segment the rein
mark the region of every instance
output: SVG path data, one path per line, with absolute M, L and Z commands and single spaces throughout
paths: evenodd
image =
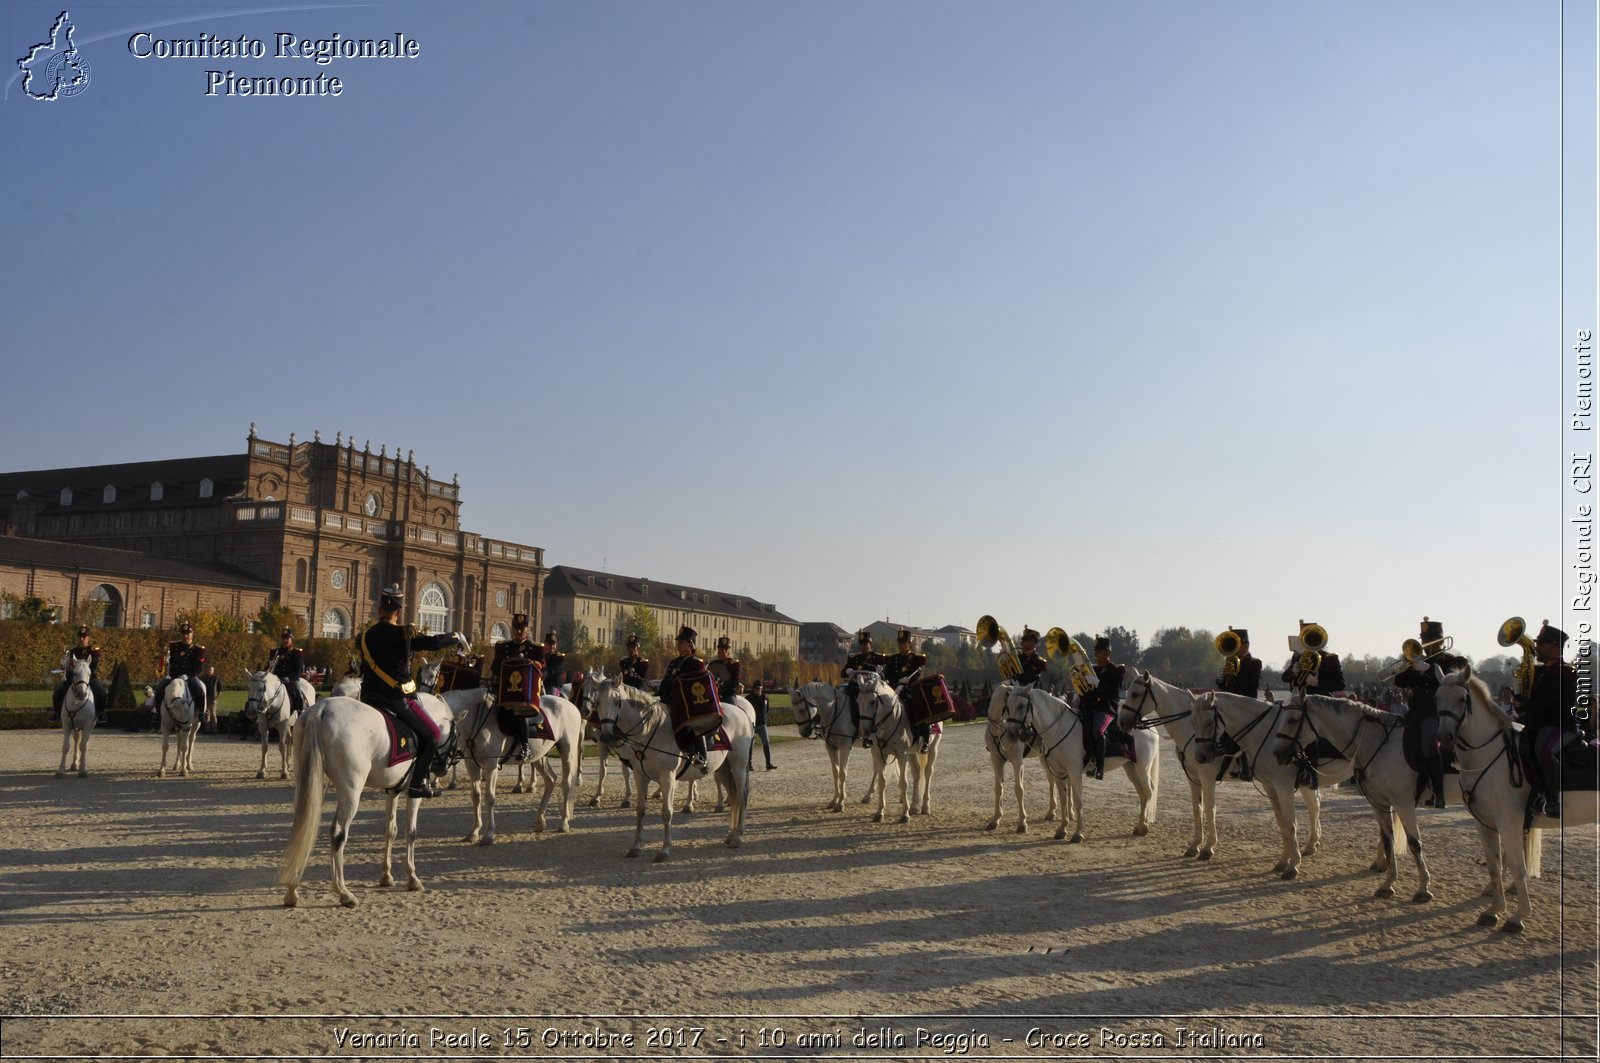
M 1495 763 L 1503 757 L 1507 760 L 1508 781 L 1514 789 L 1525 785 L 1520 758 L 1515 751 L 1516 738 L 1513 729 L 1508 726 L 1500 727 L 1481 743 L 1475 745 L 1466 743 L 1460 734 L 1460 729 L 1471 710 L 1472 695 L 1469 689 L 1466 694 L 1466 708 L 1459 712 L 1439 708 L 1437 716 L 1453 720 L 1456 727 L 1450 746 L 1455 752 L 1464 804 L 1479 824 L 1493 830 L 1494 825 L 1483 820 L 1478 814 L 1473 801 L 1477 789 Z M 1460 751 L 1473 752 L 1487 748 L 1498 739 L 1500 748 L 1482 767 L 1470 767 L 1459 755 Z M 1476 778 L 1469 788 L 1465 783 L 1464 776 L 1468 772 L 1476 772 Z
M 1301 717 L 1292 735 L 1279 730 L 1278 737 L 1298 741 L 1300 729 L 1308 725 L 1314 741 L 1300 746 L 1301 755 L 1309 760 L 1304 750 L 1319 740 L 1325 741 L 1337 751 L 1339 759 L 1350 761 L 1354 767 L 1355 776 L 1358 782 L 1389 740 L 1402 726 L 1403 720 L 1398 718 L 1392 723 L 1376 719 L 1363 712 L 1356 715 L 1356 724 L 1348 743 L 1342 747 L 1318 731 L 1308 706 L 1303 703 L 1297 707 L 1292 705 L 1285 711 L 1290 712 L 1298 711 Z M 1384 734 L 1363 764 L 1350 752 L 1361 739 L 1361 726 L 1367 723 L 1373 723 L 1383 728 Z M 1313 762 L 1312 769 L 1323 775 Z

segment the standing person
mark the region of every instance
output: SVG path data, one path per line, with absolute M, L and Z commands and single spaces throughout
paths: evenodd
M 413 699 L 417 683 L 411 678 L 410 661 L 413 652 L 437 650 L 455 644 L 465 650 L 470 645 L 462 634 L 418 635 L 411 625 L 401 625 L 399 621 L 404 595 L 398 586 L 389 586 L 381 592 L 378 604 L 378 621 L 360 634 L 356 640 L 361 676 L 361 700 L 367 704 L 386 709 L 410 726 L 416 734 L 417 751 L 405 795 L 412 798 L 430 798 L 438 795 L 427 780 L 437 753 L 440 738 L 436 723 Z
M 165 679 L 158 684 L 157 699 L 158 708 L 165 701 L 167 689 L 173 682 L 184 682 L 187 686 L 191 701 L 197 713 L 204 713 L 206 704 L 206 690 L 201 678 L 205 669 L 205 647 L 194 645 L 194 631 L 192 623 L 186 621 L 179 624 L 179 640 L 169 643 L 167 651 L 167 666 Z
M 619 671 L 623 684 L 642 690 L 647 689 L 647 678 L 651 661 L 641 655 L 638 634 L 629 634 L 626 644 L 626 655 L 619 661 Z
M 1581 729 L 1572 711 L 1577 705 L 1577 679 L 1575 669 L 1561 658 L 1568 636 L 1545 620 L 1535 639 L 1534 650 L 1537 661 L 1529 695 L 1519 704 L 1519 717 L 1525 724 L 1521 742 L 1526 766 L 1539 772 L 1529 804 L 1529 812 L 1560 819 L 1562 813 L 1562 749 L 1570 742 L 1581 738 Z
M 858 702 L 859 682 L 851 676 L 852 671 L 865 670 L 877 671 L 882 674 L 885 658 L 873 650 L 872 637 L 869 632 L 864 629 L 858 632 L 858 651 L 848 656 L 841 670 L 841 677 L 847 679 L 846 690 L 848 703 L 852 721 L 858 734 L 860 730 L 860 711 Z M 863 735 L 863 745 L 867 745 L 867 739 Z
M 681 779 L 691 765 L 706 771 L 708 761 L 704 739 L 687 726 L 692 707 L 685 703 L 678 681 L 684 679 L 703 679 L 710 686 L 711 678 L 704 661 L 695 655 L 695 643 L 697 632 L 685 625 L 681 627 L 675 639 L 675 656 L 665 667 L 659 690 L 661 700 L 667 704 L 674 727 L 674 738 L 684 756 L 684 762 L 676 776 Z
M 77 631 L 76 643 L 68 649 L 61 659 L 60 665 L 68 674 L 53 690 L 52 698 L 56 716 L 60 715 L 71 679 L 69 670 L 73 660 L 83 660 L 88 662 L 90 673 L 89 685 L 96 718 L 103 720 L 106 697 L 105 689 L 97 677 L 97 671 L 102 652 L 100 648 L 92 644 L 91 631 L 89 625 L 80 625 Z
M 898 697 L 908 684 L 919 678 L 927 660 L 926 655 L 914 652 L 912 648 L 912 635 L 908 629 L 902 628 L 897 631 L 897 652 L 886 659 L 883 668 L 884 682 L 893 687 Z M 928 753 L 931 737 L 931 721 L 910 722 L 913 737 L 919 744 L 921 753 Z
M 1015 682 L 1020 685 L 1034 684 L 1047 673 L 1048 664 L 1044 657 L 1036 651 L 1040 635 L 1037 631 L 1025 625 L 1018 639 L 1019 651 L 1017 655 L 1021 667 L 1020 672 Z
M 1422 764 L 1422 775 L 1432 793 L 1428 807 L 1444 808 L 1444 765 L 1438 741 L 1437 692 L 1439 683 L 1434 671 L 1434 664 L 1447 673 L 1467 665 L 1464 659 L 1443 653 L 1444 636 L 1441 622 L 1432 621 L 1425 615 L 1420 623 L 1419 640 L 1423 651 L 1411 663 L 1410 667 L 1394 677 L 1393 684 L 1406 692 L 1407 709 L 1403 716 L 1402 740 L 1406 747 L 1417 754 Z
M 490 672 L 495 691 L 500 691 L 503 668 L 508 660 L 519 658 L 537 662 L 543 659 L 545 650 L 529 638 L 529 619 L 526 613 L 513 613 L 511 639 L 496 642 Z M 519 761 L 527 758 L 531 737 L 531 716 L 520 716 L 501 710 L 496 720 L 514 742 L 508 757 Z M 539 704 L 539 691 L 529 691 L 527 695 L 531 704 Z
M 740 692 L 741 685 L 742 661 L 733 657 L 730 638 L 725 635 L 719 637 L 716 644 L 716 655 L 707 667 L 717 681 L 719 699 L 725 702 L 729 701 Z
M 288 692 L 291 708 L 291 716 L 300 712 L 305 708 L 303 694 L 300 688 L 300 681 L 305 675 L 304 653 L 295 644 L 292 628 L 286 626 L 282 629 L 280 645 L 271 652 L 267 664 L 268 669 L 282 681 Z
M 771 754 L 767 720 L 768 708 L 768 698 L 765 692 L 764 681 L 756 680 L 749 691 L 747 699 L 755 710 L 755 733 L 760 738 L 768 771 L 776 769 Z
M 563 687 L 563 673 L 565 654 L 558 651 L 558 639 L 556 629 L 550 628 L 545 635 L 540 659 L 542 660 L 545 692 L 565 697 Z
M 1120 699 L 1125 667 L 1112 662 L 1112 642 L 1107 636 L 1095 636 L 1094 643 L 1096 686 L 1081 697 L 1079 707 L 1080 719 L 1085 729 L 1086 742 L 1094 760 L 1093 778 L 1103 780 L 1106 751 L 1105 733 L 1115 716 Z
M 217 729 L 216 711 L 220 692 L 220 681 L 213 665 L 208 665 L 201 680 L 205 693 L 204 726 L 207 733 L 216 733 Z

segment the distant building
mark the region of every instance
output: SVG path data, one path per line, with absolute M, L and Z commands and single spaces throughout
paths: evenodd
M 728 634 L 737 656 L 754 655 L 772 651 L 798 656 L 799 623 L 776 610 L 775 606 L 746 596 L 562 565 L 551 568 L 544 584 L 545 627 L 556 627 L 568 620 L 596 646 L 623 646 L 625 620 L 637 605 L 652 609 L 662 638 L 669 639 L 685 624 L 698 632 L 697 648 L 711 653 L 717 637 Z
M 407 594 L 406 619 L 432 632 L 459 630 L 476 639 L 506 637 L 515 610 L 537 615 L 544 572 L 541 548 L 497 540 L 461 530 L 459 482 L 436 479 L 408 455 L 337 440 L 278 443 L 259 438 L 252 424 L 245 453 L 0 474 L 0 529 L 13 536 L 143 555 L 152 561 L 189 562 L 205 571 L 241 573 L 305 618 L 312 636 L 347 637 L 372 614 L 377 591 L 398 582 Z M 123 573 L 139 585 L 107 579 L 95 586 L 115 599 L 105 611 L 106 625 L 170 627 L 179 613 L 195 607 L 199 572 L 151 571 Z M 111 575 L 104 560 L 86 552 L 80 563 L 59 552 L 36 570 L 73 563 L 86 573 Z M 6 587 L 16 582 L 28 559 L 0 556 Z M 63 621 L 74 622 L 78 600 L 52 602 L 63 607 Z M 240 600 L 238 616 L 256 613 Z
M 831 622 L 804 622 L 799 625 L 799 657 L 804 660 L 826 663 L 843 663 L 854 641 L 854 634 Z
M 885 653 L 893 653 L 898 632 L 903 628 L 908 630 L 912 637 L 913 649 L 920 652 L 924 644 L 931 636 L 930 632 L 912 625 L 885 620 L 873 622 L 862 628 L 872 636 L 875 650 Z
M 975 631 L 956 625 L 947 625 L 933 631 L 928 638 L 951 649 L 958 649 L 964 646 L 975 646 L 977 639 Z

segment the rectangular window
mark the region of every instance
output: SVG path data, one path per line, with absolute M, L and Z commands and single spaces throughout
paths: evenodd
M 155 627 L 156 619 L 155 614 L 146 610 L 141 616 L 141 627 L 145 629 L 150 629 Z

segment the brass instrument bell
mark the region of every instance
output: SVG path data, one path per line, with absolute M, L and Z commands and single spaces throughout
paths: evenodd
M 990 651 L 997 643 L 1002 647 L 997 659 L 997 666 L 1003 679 L 1013 680 L 1020 676 L 1022 671 L 1021 661 L 1007 632 L 998 623 L 993 616 L 985 614 L 978 620 L 975 628 L 979 648 Z

